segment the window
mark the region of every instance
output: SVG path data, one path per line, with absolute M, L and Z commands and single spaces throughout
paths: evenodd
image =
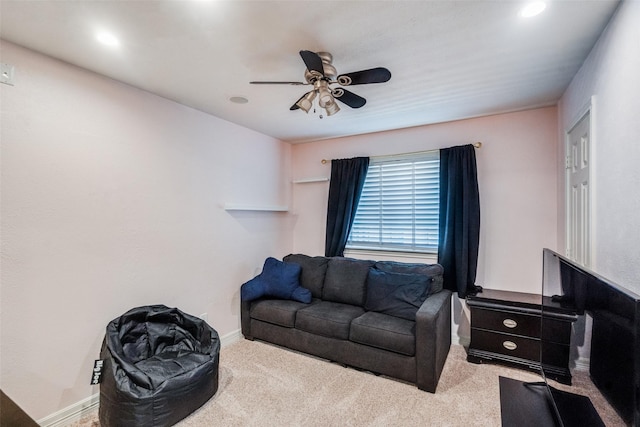
M 372 159 L 370 163 L 354 222 L 347 244 L 347 248 L 354 249 L 431 253 L 437 253 L 438 241 L 439 199 L 439 150 L 430 152 L 401 156 Z

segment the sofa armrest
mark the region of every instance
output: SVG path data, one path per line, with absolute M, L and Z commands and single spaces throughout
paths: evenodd
M 445 289 L 427 298 L 416 314 L 416 382 L 419 389 L 434 393 L 444 366 L 451 344 L 451 291 Z
M 251 334 L 251 327 L 250 310 L 252 302 L 251 301 L 241 300 L 241 330 L 244 337 L 250 340 L 253 340 L 253 336 Z

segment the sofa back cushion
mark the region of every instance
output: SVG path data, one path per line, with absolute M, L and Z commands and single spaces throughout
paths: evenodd
M 295 263 L 301 265 L 301 271 L 299 280 L 302 287 L 310 290 L 313 297 L 316 298 L 322 298 L 322 292 L 329 258 L 318 256 L 313 257 L 302 254 L 291 254 L 284 257 L 282 261 L 289 263 Z
M 430 290 L 431 278 L 423 274 L 415 274 L 395 273 L 383 271 L 376 268 L 371 268 L 368 274 L 366 300 L 364 308 L 368 311 L 372 311 L 398 317 L 403 319 L 415 321 L 415 316 L 417 311 L 426 299 Z
M 391 261 L 379 261 L 375 263 L 375 268 L 381 271 L 393 273 L 412 274 L 421 274 L 429 277 L 430 287 L 428 295 L 432 295 L 443 290 L 443 275 L 444 271 L 443 267 L 439 264 L 406 263 Z
M 323 300 L 360 306 L 364 306 L 366 287 L 366 283 L 369 270 L 376 262 L 370 261 L 339 257 L 333 257 L 329 259 L 322 295 Z

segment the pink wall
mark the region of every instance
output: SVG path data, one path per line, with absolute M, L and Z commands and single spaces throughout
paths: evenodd
M 476 150 L 481 201 L 481 244 L 478 269 L 477 284 L 489 288 L 539 292 L 541 281 L 541 256 L 543 247 L 556 248 L 557 242 L 557 159 L 556 148 L 557 130 L 556 107 L 549 107 L 525 111 L 386 132 L 294 145 L 292 151 L 294 180 L 330 176 L 330 164 L 321 164 L 322 159 L 345 158 L 357 156 L 376 156 L 428 150 L 482 141 L 482 147 Z M 293 185 L 293 193 L 295 222 L 294 235 L 294 251 L 315 255 L 324 254 L 324 240 L 328 181 Z
M 88 383 L 93 360 L 98 357 L 107 322 L 138 305 L 163 303 L 195 315 L 208 313 L 209 323 L 223 336 L 239 331 L 239 286 L 253 276 L 267 256 L 281 256 L 291 251 L 291 217 L 285 213 L 224 211 L 223 204 L 285 205 L 290 202 L 290 145 L 214 117 L 2 41 L 2 60 L 15 66 L 15 86 L 0 85 L 2 158 L 2 238 L 1 363 L 0 387 L 38 421 L 99 391 Z

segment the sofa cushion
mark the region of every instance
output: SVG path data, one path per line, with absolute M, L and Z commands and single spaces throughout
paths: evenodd
M 443 278 L 444 268 L 439 264 L 407 263 L 391 261 L 377 261 L 375 266 L 378 270 L 395 273 L 414 274 L 423 274 L 429 276 L 431 281 L 429 295 L 435 294 L 443 289 Z
M 415 321 L 415 314 L 427 297 L 431 278 L 423 274 L 412 274 L 394 273 L 382 271 L 372 267 L 368 273 L 366 301 L 364 307 L 368 311 L 374 311 L 406 319 Z
M 295 324 L 296 312 L 302 308 L 307 307 L 309 305 L 297 301 L 277 299 L 264 299 L 253 302 L 250 309 L 250 317 L 254 319 L 286 327 L 294 328 Z
M 300 285 L 305 288 L 310 290 L 313 298 L 322 298 L 322 291 L 326 273 L 329 258 L 320 256 L 313 257 L 302 254 L 291 254 L 284 257 L 282 261 L 299 264 L 301 266 Z
M 299 264 L 283 262 L 269 256 L 265 261 L 261 274 L 252 279 L 241 286 L 241 296 L 242 300 L 251 301 L 264 296 L 270 296 L 283 299 L 291 299 L 302 302 L 307 303 L 311 302 L 312 296 L 310 291 L 300 286 L 299 279 L 301 268 Z
M 348 340 L 350 332 L 350 327 L 352 320 L 362 315 L 364 311 L 361 307 L 345 304 L 323 301 L 303 308 L 298 311 L 296 316 L 295 327 L 303 331 L 327 337 Z
M 367 312 L 354 320 L 351 324 L 350 339 L 351 341 L 411 356 L 415 355 L 415 322 L 380 313 L 372 312 Z
M 324 284 L 322 299 L 326 301 L 363 306 L 365 301 L 365 290 L 368 271 L 375 261 L 369 261 L 338 257 L 332 257 L 329 261 Z

